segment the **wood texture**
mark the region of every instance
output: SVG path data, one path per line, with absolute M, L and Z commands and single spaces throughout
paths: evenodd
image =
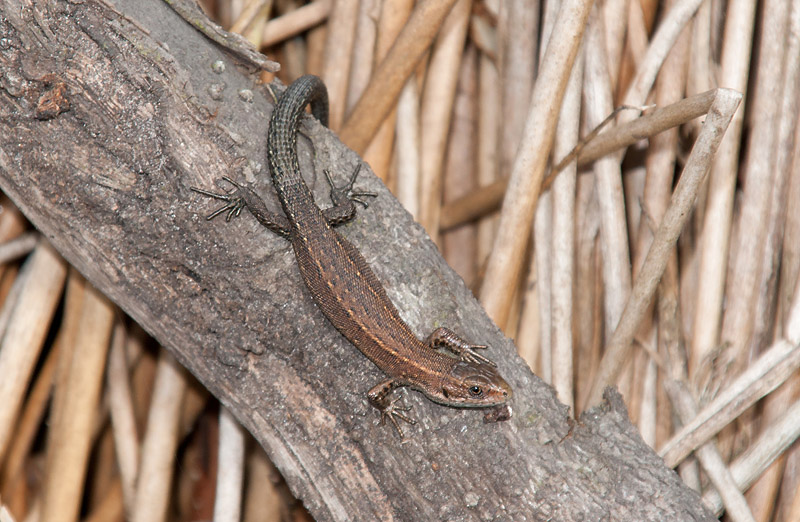
M 188 190 L 190 186 L 211 187 L 223 174 L 250 182 L 269 195 L 264 136 L 271 107 L 269 95 L 250 72 L 176 16 L 166 3 L 156 0 L 119 0 L 113 8 L 102 2 L 5 0 L 0 7 L 0 186 L 69 262 L 144 327 L 221 400 L 265 448 L 294 491 L 318 520 L 535 520 L 714 520 L 697 498 L 642 441 L 630 423 L 620 397 L 612 392 L 604 405 L 585 414 L 574 427 L 550 388 L 534 377 L 422 231 L 376 178 L 362 171 L 358 187 L 379 193 L 379 198 L 341 231 L 362 251 L 403 316 L 420 337 L 445 324 L 472 341 L 491 345 L 488 353 L 514 388 L 513 419 L 501 424 L 483 424 L 483 411 L 441 407 L 412 392 L 406 398 L 419 422 L 407 431 L 410 440 L 401 445 L 390 427 L 381 426 L 364 393 L 382 377 L 378 369 L 342 338 L 313 305 L 301 280 L 289 243 L 262 228 L 247 214 L 230 223 L 203 220 L 214 204 Z M 349 175 L 358 158 L 327 130 L 307 122 L 300 143 L 301 167 L 319 202 L 328 194 L 322 170 L 329 169 L 338 181 Z

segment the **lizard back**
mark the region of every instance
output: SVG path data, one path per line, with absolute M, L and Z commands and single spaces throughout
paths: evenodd
M 411 377 L 423 373 L 445 374 L 456 363 L 455 359 L 428 348 L 412 332 L 392 303 L 381 284 L 358 250 L 331 227 L 302 178 L 296 150 L 297 130 L 306 105 L 311 104 L 312 112 L 322 124 L 327 124 L 327 91 L 320 79 L 312 76 L 305 76 L 292 83 L 279 100 L 271 118 L 267 141 L 268 159 L 274 184 L 290 227 L 290 239 L 303 277 L 315 302 L 332 324 L 361 351 L 388 375 L 406 381 Z

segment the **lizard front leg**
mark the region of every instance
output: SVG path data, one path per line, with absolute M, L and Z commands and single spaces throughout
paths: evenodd
M 290 224 L 285 216 L 269 211 L 263 199 L 254 191 L 250 188 L 240 184 L 227 177 L 221 178 L 235 188 L 231 192 L 217 193 L 194 187 L 189 187 L 194 191 L 202 195 L 227 202 L 227 204 L 219 208 L 207 216 L 206 220 L 210 220 L 221 214 L 226 213 L 226 222 L 238 216 L 245 207 L 257 220 L 261 225 L 288 239 L 290 235 Z
M 398 421 L 400 419 L 412 425 L 417 423 L 405 414 L 407 412 L 411 410 L 411 406 L 403 408 L 397 406 L 397 402 L 403 397 L 397 397 L 392 400 L 390 396 L 395 388 L 402 386 L 396 379 L 389 379 L 369 389 L 368 396 L 370 404 L 381 412 L 381 416 L 380 425 L 385 424 L 386 417 L 390 419 L 402 439 L 404 439 L 404 435 Z

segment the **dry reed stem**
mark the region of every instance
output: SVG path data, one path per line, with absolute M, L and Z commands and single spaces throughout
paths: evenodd
M 800 485 L 797 489 L 796 487 L 793 493 L 795 493 L 791 496 L 792 500 L 788 503 L 790 504 L 787 510 L 787 513 L 783 519 L 789 521 L 796 520 L 800 520 Z
M 0 381 L 0 462 L 2 462 L 11 437 L 14 426 L 33 371 L 62 291 L 66 272 L 65 263 L 46 242 L 41 242 L 26 262 L 18 277 L 23 285 L 15 302 L 5 302 L 4 308 L 9 307 L 10 313 L 8 327 L 0 343 L 0 373 L 3 377 Z
M 374 66 L 378 65 L 386 56 L 389 50 L 394 43 L 413 9 L 413 0 L 386 0 L 381 6 L 381 12 L 378 25 L 374 59 Z M 377 176 L 389 185 L 389 173 L 395 136 L 395 129 L 397 117 L 397 108 L 392 108 L 379 128 L 363 155 L 364 161 L 370 165 Z M 397 188 L 392 182 L 390 188 Z M 399 146 L 398 152 L 402 150 Z
M 411 77 L 406 83 L 400 95 L 397 106 L 397 120 L 395 153 L 397 159 L 396 163 L 397 177 L 396 194 L 399 201 L 415 219 L 419 219 L 420 152 L 419 95 L 415 79 Z
M 11 512 L 7 507 L 7 506 L 2 503 L 2 499 L 0 499 L 0 522 L 15 522 L 16 519 L 13 516 Z
M 541 378 L 547 383 L 553 385 L 552 322 L 552 243 L 549 238 L 552 227 L 553 209 L 552 194 L 548 192 L 541 195 L 535 211 L 532 244 L 536 246 L 530 258 L 530 266 L 528 267 L 529 281 L 535 276 L 535 284 L 526 284 L 524 300 L 527 306 L 537 300 L 535 307 L 539 314 L 538 320 L 539 344 L 538 348 L 540 360 Z M 528 364 L 535 364 L 536 360 L 531 360 Z
M 619 74 L 619 78 L 617 81 L 617 88 L 624 87 L 629 80 L 633 70 L 638 70 L 647 50 L 652 22 L 652 18 L 645 17 L 642 2 L 629 2 L 627 12 L 622 15 L 627 21 L 626 45 L 623 50 L 625 53 L 622 57 L 624 60 L 619 64 L 626 74 Z
M 116 463 L 113 435 L 108 422 L 109 418 L 107 404 L 101 403 L 98 416 L 96 414 L 90 447 L 93 456 L 86 476 L 92 477 L 92 482 L 87 482 L 85 493 L 88 498 L 88 508 L 93 515 L 98 509 L 118 511 L 121 515 L 124 511 L 122 501 L 121 491 L 115 495 L 112 489 L 120 487 L 118 470 Z M 116 499 L 113 503 L 111 499 Z
M 777 499 L 782 479 L 786 470 L 786 464 L 788 453 L 782 453 L 758 478 L 749 489 L 746 494 L 746 498 L 757 520 L 771 520 L 777 507 Z M 798 398 L 798 375 L 791 376 L 778 388 L 765 398 L 761 417 L 758 421 L 760 430 L 778 421 Z
M 453 105 L 452 123 L 446 146 L 446 162 L 443 169 L 443 199 L 451 199 L 462 195 L 476 186 L 476 166 L 475 162 L 476 138 L 477 87 L 478 49 L 473 45 L 469 45 L 464 51 L 459 73 L 458 84 Z M 441 237 L 442 250 L 446 261 L 465 281 L 473 281 L 477 276 L 476 255 L 476 226 L 469 226 L 449 233 Z
M 638 65 L 636 76 L 629 87 L 624 98 L 623 104 L 636 106 L 644 104 L 647 96 L 653 85 L 660 69 L 670 50 L 674 45 L 681 32 L 696 11 L 703 0 L 680 0 L 669 11 L 663 19 L 651 40 L 645 55 Z M 620 121 L 626 121 L 633 119 L 623 112 L 620 116 Z
M 726 305 L 720 339 L 724 343 L 730 343 L 731 358 L 735 360 L 734 372 L 744 366 L 752 333 L 754 328 L 756 294 L 759 281 L 767 231 L 767 220 L 762 217 L 769 214 L 770 196 L 775 177 L 774 167 L 777 123 L 780 117 L 781 99 L 782 54 L 786 44 L 785 31 L 788 14 L 784 8 L 787 3 L 779 1 L 770 6 L 769 1 L 765 6 L 763 26 L 770 28 L 771 37 L 761 39 L 758 69 L 754 91 L 752 118 L 753 126 L 747 146 L 746 163 L 744 167 L 746 179 L 742 193 L 742 203 L 738 214 L 739 224 L 738 233 L 733 243 L 731 267 L 726 285 Z
M 41 518 L 41 503 L 42 505 L 41 497 L 36 497 L 32 502 L 24 519 L 22 520 L 25 522 L 39 522 Z
M 626 40 L 625 35 L 628 25 L 628 17 L 626 16 L 629 2 L 622 0 L 609 0 L 600 6 L 600 14 L 602 17 L 602 24 L 606 46 L 606 57 L 605 61 L 609 70 L 615 72 L 609 75 L 609 79 L 612 83 L 611 88 L 612 92 L 616 92 L 617 88 L 616 82 Z
M 263 45 L 263 29 L 267 22 L 272 6 L 272 0 L 263 4 L 256 14 L 254 19 L 247 29 L 242 34 L 256 49 L 260 49 Z
M 219 420 L 219 438 L 217 476 L 213 522 L 238 522 L 240 519 L 243 491 L 245 448 L 245 432 L 239 423 L 225 407 L 220 407 Z
M 314 74 L 318 76 L 322 75 L 324 63 L 325 47 L 327 41 L 328 23 L 316 26 L 309 30 L 304 41 L 306 62 L 303 73 Z
M 589 396 L 589 405 L 600 404 L 604 387 L 614 383 L 629 353 L 633 337 L 655 291 L 672 249 L 689 216 L 698 190 L 709 169 L 716 150 L 733 113 L 741 100 L 741 95 L 733 91 L 720 89 L 685 166 L 672 196 L 671 202 L 657 231 L 640 273 L 635 282 L 630 297 L 617 327 L 608 343 Z
M 683 459 L 695 447 L 712 437 L 726 425 L 762 397 L 772 391 L 793 374 L 800 364 L 800 288 L 798 284 L 785 327 L 785 338 L 778 341 L 745 370 L 689 423 L 679 430 L 668 443 L 663 446 L 659 452 L 667 465 L 672 467 Z
M 114 314 L 114 308 L 107 299 L 87 285 L 74 342 L 74 350 L 69 361 L 63 388 L 60 392 L 63 399 L 58 405 L 61 411 L 53 413 L 54 422 L 50 424 L 48 443 L 46 473 L 43 488 L 41 520 L 71 522 L 77 520 L 83 491 L 98 407 Z
M 11 319 L 14 315 L 16 303 L 18 302 L 21 293 L 25 287 L 26 280 L 24 272 L 17 271 L 7 271 L 4 278 L 3 283 L 8 279 L 12 279 L 11 285 L 3 299 L 3 305 L 0 309 L 0 340 L 4 337 Z M 0 446 L 0 462 L 2 462 L 2 457 L 4 450 Z
M 39 240 L 39 234 L 35 232 L 28 232 L 13 239 L 0 244 L 0 265 L 8 263 L 21 257 L 25 256 L 33 250 Z
M 750 351 L 757 350 L 771 338 L 775 319 L 775 298 L 780 266 L 780 251 L 784 233 L 785 213 L 787 205 L 786 194 L 789 182 L 792 141 L 797 120 L 797 112 L 799 100 L 797 83 L 798 75 L 798 64 L 796 58 L 800 53 L 800 44 L 795 43 L 794 49 L 787 48 L 787 56 L 780 58 L 783 63 L 780 91 L 782 97 L 776 102 L 779 106 L 773 154 L 774 176 L 769 196 L 768 210 L 766 214 L 764 247 L 762 257 L 757 261 L 760 263 L 756 305 L 754 309 L 754 325 Z M 793 72 L 788 71 L 787 67 L 792 68 Z
M 332 0 L 317 0 L 291 11 L 281 16 L 268 21 L 264 26 L 261 38 L 261 46 L 268 47 L 275 45 L 315 26 L 320 24 L 326 20 L 330 12 Z
M 677 322 L 678 309 L 677 302 L 677 267 L 671 262 L 660 285 L 661 292 L 659 300 L 659 334 L 664 342 L 663 348 L 668 356 L 667 378 L 664 383 L 665 389 L 673 408 L 682 423 L 687 423 L 697 416 L 697 405 L 687 386 L 687 359 L 681 341 L 681 335 Z M 753 521 L 753 516 L 745 499 L 737 487 L 714 441 L 710 441 L 696 450 L 695 455 L 712 483 L 720 492 L 729 511 L 735 514 L 734 521 Z M 695 476 L 694 481 L 699 492 L 700 484 L 699 477 Z M 686 471 L 693 471 L 695 475 L 699 474 L 696 465 Z
M 519 151 L 514 163 L 495 241 L 495 246 L 487 264 L 486 274 L 480 293 L 481 301 L 487 312 L 502 329 L 506 325 L 523 260 L 523 256 L 530 232 L 532 220 L 545 168 L 555 133 L 555 125 L 571 67 L 578 50 L 589 8 L 586 2 L 568 0 L 562 4 L 555 22 L 552 38 L 533 91 L 530 109 Z
M 686 382 L 688 374 L 685 349 L 681 327 L 681 312 L 679 300 L 680 287 L 679 282 L 679 270 L 677 256 L 672 256 L 669 262 L 659 285 L 656 312 L 657 328 L 650 329 L 658 344 L 657 357 L 648 357 L 654 365 L 658 366 L 660 380 L 678 380 Z M 656 406 L 661 405 L 659 411 L 655 413 L 657 424 L 653 443 L 648 444 L 653 448 L 658 447 L 667 439 L 675 428 L 671 409 L 664 407 L 670 400 L 665 386 L 661 386 L 657 391 Z
M 27 488 L 25 467 L 30 461 L 30 454 L 49 404 L 54 376 L 58 359 L 58 351 L 55 347 L 50 352 L 38 373 L 34 384 L 27 398 L 2 470 L 0 498 L 5 498 L 11 505 L 12 509 L 18 510 L 12 503 L 16 493 Z
M 5 462 L 2 467 L 2 477 L 0 481 L 2 488 L 2 496 L 8 496 L 8 492 L 13 488 L 17 487 L 17 481 L 25 479 L 23 475 L 23 467 L 28 457 L 49 404 L 54 377 L 58 361 L 59 351 L 55 346 L 47 355 L 43 364 L 37 373 L 35 382 L 29 393 L 13 436 L 13 441 L 8 450 Z
M 123 506 L 123 496 L 121 483 L 118 477 L 111 482 L 106 493 L 89 515 L 81 521 L 84 522 L 104 522 L 121 520 L 125 520 Z
M 352 49 L 351 65 L 346 96 L 345 115 L 349 112 L 357 101 L 368 83 L 375 64 L 375 51 L 377 36 L 377 19 L 373 18 L 377 0 L 358 0 L 357 5 L 357 19 L 354 34 L 354 43 Z
M 461 198 L 443 205 L 440 217 L 440 231 L 445 232 L 481 217 L 499 208 L 508 187 L 508 179 L 501 179 L 481 186 Z
M 175 451 L 179 441 L 179 429 L 180 413 L 187 382 L 185 372 L 169 353 L 164 348 L 160 349 L 147 426 L 141 450 L 141 459 L 133 514 L 131 518 L 132 522 L 160 522 L 166 519 L 167 509 L 171 495 L 171 486 L 174 467 Z
M 800 436 L 800 401 L 796 401 L 784 414 L 780 419 L 763 431 L 746 452 L 734 460 L 730 466 L 731 473 L 739 489 L 746 490 L 772 463 L 781 454 Z M 708 491 L 703 496 L 703 501 L 716 515 L 721 515 L 722 503 L 718 494 L 714 491 Z
M 498 72 L 492 59 L 482 53 L 479 60 L 479 92 L 477 132 L 477 179 L 478 187 L 484 187 L 494 182 L 498 176 L 498 160 L 496 138 L 500 122 L 499 114 L 500 100 L 500 87 L 498 83 Z M 496 219 L 484 219 L 478 223 L 477 242 L 477 262 L 480 266 L 489 257 L 496 226 Z M 443 231 L 441 220 L 445 218 L 444 212 L 440 217 L 440 231 Z M 498 203 L 502 198 L 502 192 L 498 197 Z
M 794 58 L 800 54 L 800 0 L 793 0 L 792 5 L 785 67 L 784 90 L 784 107 L 782 111 L 780 138 L 778 142 L 783 145 L 777 152 L 776 171 L 787 171 L 791 173 L 787 190 L 787 200 L 783 238 L 780 281 L 781 285 L 778 295 L 778 310 L 780 325 L 784 322 L 789 313 L 800 266 L 800 256 L 797 251 L 800 247 L 800 213 L 797 206 L 800 202 L 800 176 L 795 175 L 800 171 L 800 127 L 796 124 L 800 116 L 800 97 L 796 94 L 800 86 L 800 62 Z
M 0 213 L 0 242 L 8 242 L 16 238 L 24 233 L 27 226 L 27 221 L 18 209 L 4 194 L 0 193 L 0 209 L 3 209 Z M 9 266 L 0 263 L 0 279 L 9 273 Z M 5 278 L 6 282 L 15 279 L 13 275 L 11 280 Z
M 761 272 L 757 302 L 754 314 L 755 320 L 752 350 L 758 350 L 763 345 L 777 323 L 779 330 L 782 318 L 775 300 L 780 273 L 781 251 L 784 235 L 791 162 L 792 146 L 797 120 L 800 97 L 798 93 L 798 79 L 800 75 L 800 63 L 796 58 L 800 53 L 800 37 L 787 38 L 787 47 L 783 56 L 783 73 L 779 117 L 777 128 L 775 156 L 775 180 L 772 187 L 769 207 L 768 226 L 764 253 L 761 260 Z M 785 458 L 778 458 L 748 491 L 748 500 L 759 519 L 764 520 L 771 518 L 784 468 Z M 797 397 L 797 375 L 777 391 L 766 398 L 759 422 L 765 425 L 771 424 L 781 417 Z M 800 30 L 800 1 L 796 0 L 792 4 L 792 14 L 790 22 L 795 24 L 794 31 Z M 789 286 L 792 282 L 783 280 L 781 284 Z
M 15 522 L 14 518 L 6 507 L 6 506 L 0 504 L 0 522 Z
M 800 273 L 800 176 L 792 175 L 790 181 L 787 198 L 788 202 L 786 216 L 786 223 L 782 248 L 781 279 L 782 283 L 779 294 L 778 310 L 784 323 L 791 308 L 794 288 Z M 795 127 L 793 159 L 790 168 L 793 173 L 800 172 L 800 126 Z M 793 38 L 800 39 L 800 26 L 793 34 Z M 800 14 L 797 14 L 797 23 L 800 25 Z
M 132 513 L 134 501 L 139 458 L 139 436 L 137 431 L 130 380 L 130 370 L 126 359 L 125 348 L 127 337 L 124 325 L 118 320 L 114 327 L 106 374 L 106 382 L 113 434 L 120 477 L 122 497 L 128 519 Z
M 601 241 L 603 261 L 604 305 L 604 327 L 607 340 L 618 324 L 631 289 L 631 277 L 630 256 L 621 173 L 621 166 L 619 160 L 613 157 L 604 157 L 595 162 L 593 166 L 601 221 Z M 586 40 L 586 68 L 583 88 L 584 108 L 588 125 L 594 127 L 600 124 L 613 110 L 612 96 L 608 80 L 609 72 L 605 65 L 606 54 L 600 24 L 599 11 L 595 11 L 595 15 L 587 31 Z M 624 397 L 630 395 L 623 392 Z
M 499 171 L 504 177 L 510 173 L 520 144 L 531 99 L 531 93 L 534 83 L 538 53 L 537 39 L 539 20 L 539 8 L 536 0 L 509 0 L 502 3 L 500 7 L 497 32 L 498 38 L 498 88 L 501 92 L 500 120 L 503 124 L 495 128 L 495 132 L 490 142 L 499 152 Z
M 84 299 L 88 282 L 71 266 L 68 273 L 64 302 L 64 315 L 54 344 L 58 345 L 59 359 L 54 381 L 49 420 L 50 424 L 57 425 L 63 422 L 58 418 L 66 409 L 64 404 L 67 400 L 68 382 L 71 364 L 76 346 L 75 340 L 81 319 Z
M 254 20 L 258 16 L 262 16 L 266 17 L 267 13 L 263 13 L 265 6 L 267 11 L 271 8 L 272 0 L 251 0 L 245 4 L 243 10 L 240 12 L 238 17 L 231 26 L 229 30 L 231 32 L 242 34 L 250 30 Z
M 586 176 L 578 176 L 576 188 L 576 250 L 575 283 L 582 291 L 576 292 L 574 304 L 575 316 L 581 320 L 575 321 L 574 341 L 576 345 L 575 354 L 575 364 L 580 377 L 576 382 L 576 414 L 585 403 L 593 377 L 600 359 L 600 349 L 602 345 L 601 309 L 602 289 L 600 273 L 598 204 L 594 195 L 594 180 Z
M 691 51 L 689 55 L 689 64 L 686 91 L 689 95 L 707 91 L 713 87 L 714 83 L 712 76 L 713 72 L 712 65 L 714 61 L 711 55 L 712 46 L 711 41 L 711 2 L 703 2 L 698 9 L 694 17 L 691 38 Z M 727 87 L 731 86 L 721 85 Z
M 332 130 L 337 131 L 341 128 L 345 115 L 347 95 L 353 56 L 359 0 L 333 0 L 333 5 L 328 19 L 326 41 L 324 51 L 322 77 L 327 87 L 330 105 L 329 126 Z
M 471 0 L 458 0 L 444 21 L 433 47 L 422 94 L 420 117 L 420 205 L 419 221 L 434 241 L 438 240 L 439 222 L 443 185 L 443 166 L 458 78 L 471 7 Z
M 515 341 L 519 355 L 525 360 L 531 370 L 544 381 L 548 383 L 552 381 L 552 367 L 551 354 L 548 349 L 547 354 L 542 351 L 543 336 L 542 325 L 543 316 L 540 312 L 539 300 L 541 295 L 538 283 L 538 268 L 535 262 L 528 268 L 528 275 L 525 283 L 519 316 L 519 324 Z
M 281 498 L 274 484 L 277 471 L 274 466 L 269 460 L 263 450 L 257 448 L 247 452 L 247 485 L 246 496 L 244 500 L 244 514 L 243 521 L 248 522 L 276 522 L 289 519 L 287 515 L 281 512 L 287 511 L 285 507 L 285 499 Z
M 488 16 L 483 13 L 475 13 L 470 17 L 469 36 L 470 41 L 477 47 L 480 53 L 493 60 L 497 58 L 498 54 L 498 47 L 496 25 L 495 20 L 490 21 Z M 488 3 L 484 2 L 482 5 L 486 7 Z
M 636 277 L 652 241 L 654 231 L 662 219 L 668 205 L 672 190 L 678 146 L 678 129 L 675 127 L 651 137 L 645 160 L 646 176 L 639 202 L 645 218 L 639 220 L 638 231 L 632 241 L 633 271 L 632 277 Z M 683 98 L 687 67 L 690 31 L 687 26 L 668 55 L 656 81 L 655 92 L 655 101 L 658 106 L 666 106 Z M 629 406 L 632 410 L 637 402 L 633 397 L 641 397 L 637 408 L 641 411 L 638 426 L 645 439 L 654 448 L 656 440 L 657 406 L 657 385 L 655 361 L 648 357 L 639 357 L 634 372 L 646 376 L 642 383 L 643 389 L 634 393 Z M 655 352 L 663 353 L 663 346 L 658 346 L 658 335 L 667 325 L 661 321 L 655 327 L 653 311 L 647 313 L 639 330 L 639 338 Z M 667 265 L 661 287 L 661 295 L 678 296 L 678 270 L 677 255 L 673 255 Z M 667 322 L 673 318 L 661 317 Z
M 672 438 L 660 449 L 659 453 L 669 467 L 673 467 L 685 458 L 695 448 L 715 435 L 724 427 L 757 401 L 775 389 L 800 367 L 800 348 L 785 340 L 779 340 L 744 371 L 693 419 L 674 434 Z
M 659 334 L 662 350 L 667 356 L 668 365 L 666 369 L 667 378 L 664 384 L 666 392 L 681 423 L 687 423 L 697 416 L 697 405 L 687 386 L 687 360 L 681 339 L 682 335 L 678 323 L 678 293 L 676 256 L 673 255 L 660 285 L 660 293 L 658 307 Z M 721 492 L 727 509 L 735 514 L 732 518 L 737 521 L 753 521 L 753 516 L 745 499 L 737 487 L 718 450 L 715 442 L 711 441 L 696 450 L 695 454 L 713 485 Z M 696 466 L 688 470 L 697 474 Z M 699 491 L 699 480 L 694 480 Z
M 714 486 L 721 494 L 725 504 L 734 522 L 750 522 L 755 520 L 744 497 L 739 490 L 731 474 L 714 443 L 710 442 L 696 449 L 695 453 L 703 468 Z M 696 404 L 691 394 L 684 384 L 677 381 L 670 381 L 665 383 L 673 406 L 682 422 L 688 422 L 697 415 Z
M 587 165 L 606 155 L 669 129 L 686 123 L 707 113 L 717 91 L 711 90 L 685 99 L 665 107 L 656 109 L 651 113 L 609 129 L 581 146 L 577 154 L 578 167 Z M 501 202 L 508 185 L 508 179 L 503 179 L 490 184 L 485 184 L 461 198 L 443 206 L 440 224 L 443 231 L 450 229 L 482 216 L 496 209 Z M 543 182 L 543 189 L 547 189 L 558 176 L 558 172 L 550 172 Z
M 697 280 L 696 300 L 690 351 L 690 376 L 694 376 L 701 363 L 718 344 L 720 322 L 727 267 L 730 235 L 742 129 L 745 108 L 743 103 L 735 115 L 721 144 L 711 172 L 702 234 L 698 247 L 700 258 Z M 743 94 L 746 99 L 752 40 L 755 16 L 755 2 L 748 0 L 734 0 L 729 7 L 722 53 L 720 86 L 731 88 Z
M 553 260 L 551 270 L 551 323 L 552 383 L 560 400 L 570 408 L 570 412 L 575 415 L 573 371 L 573 355 L 572 318 L 573 308 L 575 225 L 575 205 L 577 166 L 569 165 L 551 188 L 553 197 L 551 243 Z M 562 105 L 554 146 L 554 156 L 559 157 L 565 155 L 577 142 L 579 137 L 581 98 L 581 86 L 583 79 L 583 64 L 585 47 L 578 56 L 572 71 Z
M 456 0 L 422 0 L 417 6 L 386 57 L 375 70 L 372 79 L 339 132 L 340 139 L 359 154 L 363 152 L 383 120 L 395 104 L 406 81 L 411 75 L 425 52 L 433 41 L 442 23 Z

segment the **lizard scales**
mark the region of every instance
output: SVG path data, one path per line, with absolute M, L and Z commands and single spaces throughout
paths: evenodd
M 227 211 L 229 219 L 246 207 L 261 224 L 290 240 L 303 278 L 316 304 L 331 323 L 354 345 L 390 377 L 368 392 L 370 403 L 382 412 L 382 420 L 388 417 L 402 435 L 397 419 L 414 423 L 405 413 L 409 409 L 397 407 L 389 397 L 393 389 L 399 386 L 408 386 L 425 394 L 430 400 L 450 406 L 467 407 L 486 407 L 505 403 L 511 395 L 511 388 L 501 377 L 492 363 L 473 350 L 486 347 L 468 344 L 446 328 L 439 328 L 424 342 L 418 339 L 400 316 L 383 287 L 358 250 L 332 227 L 352 219 L 356 213 L 355 201 L 366 204 L 358 198 L 371 195 L 352 191 L 358 167 L 346 186 L 338 188 L 331 183 L 332 207 L 321 211 L 301 176 L 296 148 L 299 124 L 306 106 L 311 104 L 312 114 L 327 127 L 328 104 L 327 91 L 319 77 L 307 75 L 293 82 L 279 99 L 271 117 L 267 140 L 267 153 L 272 179 L 284 212 L 283 216 L 270 212 L 261 198 L 255 192 L 228 179 L 236 188 L 231 194 L 218 194 L 196 189 L 202 194 L 227 201 L 227 205 L 209 215 L 209 219 Z M 443 347 L 454 353 L 456 357 L 444 354 L 436 347 Z

